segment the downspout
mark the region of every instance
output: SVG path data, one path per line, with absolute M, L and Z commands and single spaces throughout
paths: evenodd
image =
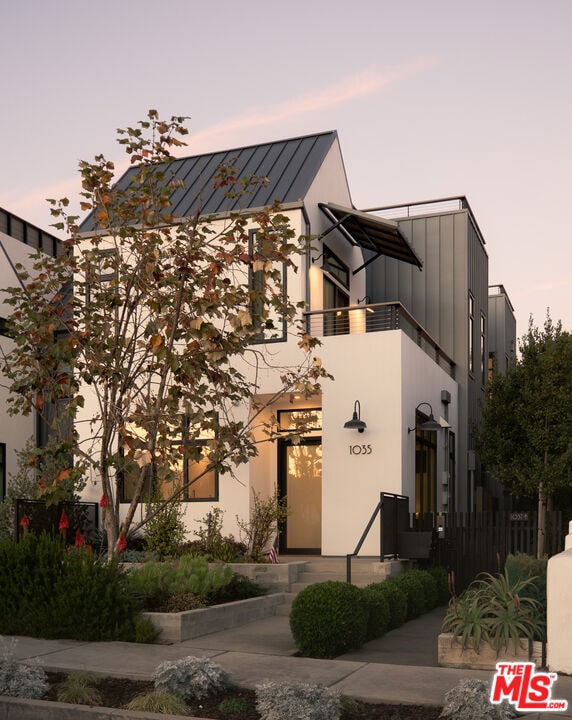
M 310 304 L 310 295 L 309 272 L 311 261 L 311 250 L 309 245 L 307 244 L 305 256 L 305 275 L 304 279 L 305 289 L 305 304 L 308 311 L 311 309 Z M 310 235 L 311 230 L 311 226 L 305 203 L 302 206 L 302 214 L 304 219 L 306 236 Z

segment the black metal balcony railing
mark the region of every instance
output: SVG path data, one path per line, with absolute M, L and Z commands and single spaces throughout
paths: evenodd
M 427 332 L 399 302 L 366 304 L 339 308 L 305 312 L 308 333 L 316 337 L 359 334 L 392 330 L 401 330 L 420 347 L 441 367 L 452 377 L 455 378 L 455 363 L 440 347 L 437 343 Z

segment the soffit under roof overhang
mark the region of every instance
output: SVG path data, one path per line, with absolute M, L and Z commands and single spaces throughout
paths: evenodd
M 351 245 L 360 247 L 365 250 L 372 252 L 373 256 L 357 269 L 353 270 L 354 275 L 379 257 L 383 255 L 417 266 L 421 271 L 423 263 L 400 231 L 396 222 L 350 208 L 330 203 L 319 203 L 319 207 L 333 224 L 320 235 L 320 239 L 335 229 L 340 231 Z

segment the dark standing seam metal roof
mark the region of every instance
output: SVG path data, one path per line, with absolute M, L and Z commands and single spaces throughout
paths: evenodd
M 371 258 L 358 268 L 353 271 L 354 275 L 380 256 L 385 255 L 422 268 L 422 262 L 400 231 L 396 222 L 350 208 L 328 203 L 319 203 L 320 209 L 334 224 L 321 235 L 325 235 L 336 227 L 344 235 L 350 244 L 357 246 L 374 254 Z
M 174 190 L 171 197 L 171 214 L 179 218 L 193 216 L 198 210 L 202 215 L 207 215 L 270 205 L 276 200 L 286 203 L 302 201 L 337 136 L 336 130 L 322 133 L 201 155 L 175 159 L 169 164 L 165 183 L 175 178 L 183 180 L 185 187 Z M 234 199 L 226 197 L 227 188 L 213 188 L 214 176 L 222 163 L 235 165 L 239 170 L 239 177 L 253 175 L 269 178 L 266 185 L 254 188 L 253 194 L 246 194 Z M 137 168 L 131 168 L 118 180 L 117 187 L 126 189 Z M 81 232 L 88 232 L 94 228 L 92 213 L 81 224 Z

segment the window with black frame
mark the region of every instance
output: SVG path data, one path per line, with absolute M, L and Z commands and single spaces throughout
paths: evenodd
M 259 260 L 255 260 L 249 270 L 249 287 L 254 297 L 250 307 L 250 312 L 254 323 L 259 329 L 259 342 L 282 342 L 286 340 L 286 325 L 284 316 L 276 308 L 271 306 L 264 298 L 270 294 L 278 292 L 282 297 L 282 301 L 286 303 L 287 293 L 287 278 L 286 267 L 282 263 L 280 284 L 269 280 L 268 273 L 262 269 L 257 269 Z M 262 258 L 266 257 L 267 253 L 264 246 L 265 236 L 255 230 L 250 230 L 249 235 L 249 254 L 254 257 L 258 256 Z
M 3 499 L 6 494 L 6 443 L 0 443 L 0 498 Z
M 421 517 L 428 513 L 433 513 L 437 511 L 436 482 L 437 433 L 433 431 L 423 431 L 420 425 L 429 418 L 417 410 L 416 425 L 415 483 L 415 511 L 417 516 Z
M 153 463 L 150 467 L 144 482 L 143 499 L 147 501 L 159 499 L 167 499 L 180 491 L 180 498 L 184 501 L 217 501 L 219 496 L 219 479 L 217 470 L 211 466 L 210 453 L 210 439 L 201 436 L 195 437 L 187 415 L 182 416 L 179 436 L 170 443 L 175 451 L 175 457 L 164 463 Z M 120 480 L 122 502 L 130 502 L 140 479 L 142 470 L 135 458 L 123 456 L 118 473 Z M 153 477 L 153 484 L 149 481 Z
M 324 245 L 323 253 L 324 257 L 324 264 L 328 268 L 323 277 L 323 306 L 326 311 L 324 315 L 324 335 L 349 334 L 349 316 L 348 311 L 343 309 L 349 306 L 349 286 L 350 276 L 349 269 L 328 247 Z
M 176 441 L 172 444 L 177 445 L 182 459 L 182 467 L 183 499 L 190 501 L 217 501 L 219 496 L 219 479 L 217 470 L 212 466 L 210 456 L 210 438 L 204 437 L 203 433 L 198 432 L 191 426 L 189 415 L 183 415 L 181 419 L 181 443 Z

